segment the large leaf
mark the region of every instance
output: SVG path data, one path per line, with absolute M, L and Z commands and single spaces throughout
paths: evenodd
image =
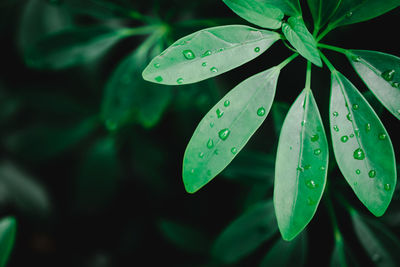
M 339 7 L 336 12 L 333 16 L 330 23 L 330 27 L 336 27 L 356 23 L 372 19 L 385 13 L 399 6 L 400 2 L 399 0 L 384 0 L 386 1 L 378 0 L 342 0 Z
M 349 80 L 348 80 L 340 73 L 336 71 L 332 73 L 332 87 L 330 105 L 330 125 L 334 152 L 339 168 L 347 181 L 363 204 L 376 216 L 381 216 L 387 208 L 391 200 L 396 183 L 396 176 L 395 159 L 391 141 L 387 132 L 377 115 L 365 99 Z
M 72 28 L 55 33 L 45 37 L 32 46 L 28 51 L 26 55 L 26 63 L 31 67 L 43 69 L 60 69 L 73 66 L 90 61 L 100 56 L 107 51 L 110 47 L 123 38 L 133 34 L 135 29 L 114 29 L 101 26 L 95 26 L 97 27 L 79 28 Z
M 350 50 L 347 55 L 353 66 L 359 75 L 373 93 L 386 108 L 395 116 L 400 120 L 400 59 L 398 57 L 380 52 L 360 50 Z
M 235 220 L 219 235 L 214 244 L 212 250 L 212 254 L 215 258 L 224 263 L 233 263 L 241 259 L 253 251 L 263 243 L 272 237 L 277 232 L 277 228 L 274 213 L 272 200 L 258 203 L 250 208 L 243 214 Z
M 5 217 L 0 220 L 0 267 L 5 267 L 12 250 L 14 244 L 16 232 L 16 221 L 14 217 Z
M 103 98 L 102 109 L 102 116 L 108 129 L 114 130 L 129 122 L 135 121 L 147 128 L 154 126 L 158 122 L 169 103 L 172 97 L 172 93 L 171 88 L 160 88 L 156 85 L 144 81 L 141 76 L 141 72 L 144 67 L 147 60 L 147 51 L 142 51 L 139 49 L 128 56 L 120 63 L 111 76 L 106 85 Z
M 191 193 L 196 192 L 224 169 L 240 151 L 265 119 L 270 109 L 274 98 L 277 80 L 280 70 L 278 67 L 274 67 L 251 77 L 239 84 L 220 100 L 206 115 L 201 121 L 195 131 L 186 149 L 183 164 L 183 179 L 186 190 Z
M 260 55 L 265 51 L 276 41 L 280 38 L 279 34 L 274 32 L 263 30 L 259 30 L 251 27 L 240 25 L 232 25 L 228 26 L 222 26 L 205 29 L 194 33 L 180 39 L 158 56 L 152 60 L 143 72 L 143 78 L 149 81 L 164 84 L 174 85 L 194 83 L 221 74 L 239 66 L 255 58 Z
M 279 239 L 274 245 L 268 252 L 261 262 L 260 267 L 277 266 L 281 267 L 304 266 L 306 260 L 307 250 L 307 237 L 304 232 L 293 240 L 289 242 Z
M 312 93 L 310 89 L 304 89 L 290 109 L 284 122 L 280 135 L 276 160 L 275 172 L 274 199 L 275 210 L 280 231 L 284 240 L 291 240 L 302 231 L 314 216 L 325 187 L 326 181 L 328 162 L 328 144 L 320 115 Z
M 318 29 L 322 28 L 329 19 L 333 14 L 340 3 L 340 0 L 307 0 L 314 22 L 314 26 Z
M 238 15 L 248 21 L 252 23 L 261 27 L 273 29 L 278 29 L 281 25 L 281 21 L 284 16 L 283 12 L 279 9 L 268 5 L 262 2 L 254 0 L 223 0 L 224 3 Z
M 302 19 L 294 17 L 290 17 L 287 22 L 283 24 L 282 29 L 285 36 L 290 43 L 302 56 L 316 65 L 322 67 L 322 62 L 320 58 L 318 48 L 317 50 L 316 42 L 314 38 L 308 30 Z
M 353 211 L 351 215 L 355 232 L 358 238 L 372 261 L 374 261 L 377 266 L 398 266 L 400 259 L 399 250 L 400 252 L 400 241 L 395 234 L 385 227 L 385 225 L 375 220 L 372 220 L 361 215 Z

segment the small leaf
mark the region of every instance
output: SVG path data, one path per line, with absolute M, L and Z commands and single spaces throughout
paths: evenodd
M 145 65 L 147 57 L 138 49 L 124 59 L 117 67 L 109 79 L 104 90 L 102 109 L 102 117 L 106 124 L 108 130 L 116 130 L 125 124 L 133 121 L 137 121 L 145 127 L 150 128 L 157 124 L 168 105 L 172 97 L 172 92 L 170 88 L 160 88 L 156 85 L 145 82 L 141 76 L 141 71 Z
M 261 262 L 260 267 L 276 266 L 283 267 L 300 266 L 304 266 L 306 258 L 307 252 L 307 237 L 304 232 L 290 242 L 279 239 L 268 252 Z
M 233 263 L 241 259 L 249 254 L 257 248 L 264 242 L 271 238 L 277 231 L 277 230 L 272 201 L 267 201 L 258 203 L 250 208 L 238 218 L 231 223 L 217 238 L 212 248 L 212 255 L 217 259 L 226 264 Z
M 340 3 L 340 0 L 307 0 L 314 22 L 315 27 L 318 29 L 322 28 L 333 14 Z
M 5 217 L 0 220 L 0 267 L 5 267 L 14 245 L 16 233 L 16 221 L 14 217 Z
M 396 184 L 396 176 L 395 159 L 392 145 L 389 136 L 379 118 L 369 104 L 349 80 L 348 80 L 341 74 L 337 72 L 332 72 L 332 82 L 330 106 L 330 124 L 334 154 L 339 167 L 343 175 L 357 196 L 366 207 L 376 216 L 381 216 L 387 208 L 391 200 Z
M 396 117 L 400 120 L 400 58 L 395 56 L 379 52 L 360 50 L 350 50 L 348 54 L 348 58 L 359 75 L 373 93 L 386 108 Z
M 143 78 L 147 81 L 171 85 L 177 85 L 194 83 L 224 73 L 245 63 L 259 56 L 280 38 L 279 34 L 274 32 L 263 30 L 259 30 L 251 27 L 240 25 L 231 25 L 209 28 L 196 32 L 180 39 L 158 56 L 152 60 L 143 72 Z
M 396 236 L 396 235 L 386 228 L 386 226 L 378 221 L 367 218 L 353 211 L 351 214 L 354 228 L 356 234 L 371 260 L 378 266 L 397 266 L 400 261 L 399 250 L 400 252 L 400 240 Z
M 283 24 L 282 29 L 285 36 L 290 43 L 302 56 L 316 65 L 322 68 L 322 62 L 319 55 L 319 52 L 316 45 L 316 41 L 306 27 L 303 20 L 300 18 L 290 17 L 287 22 Z
M 278 225 L 284 240 L 291 240 L 302 231 L 314 216 L 325 187 L 326 181 L 328 162 L 328 145 L 321 118 L 311 90 L 305 88 L 290 109 L 287 115 L 282 128 L 279 140 L 275 169 L 274 202 Z
M 204 234 L 199 230 L 191 226 L 164 219 L 159 222 L 158 226 L 161 232 L 168 241 L 173 244 L 181 250 L 193 253 L 201 254 L 207 252 L 209 248 L 209 241 Z
M 264 6 L 265 5 L 272 6 L 281 10 L 285 15 L 292 16 L 301 16 L 301 14 L 302 14 L 300 5 L 299 0 L 262 0 L 258 2 L 262 2 Z
M 123 38 L 131 35 L 134 29 L 119 29 L 117 30 L 100 26 L 96 27 L 80 28 L 73 28 L 61 31 L 47 36 L 39 41 L 28 50 L 26 56 L 26 61 L 29 66 L 41 69 L 60 69 L 78 65 L 79 64 L 87 62 L 100 56 L 107 51 L 110 47 Z
M 284 16 L 283 12 L 279 9 L 262 2 L 254 0 L 223 0 L 224 3 L 238 15 L 248 21 L 252 23 L 261 27 L 273 29 L 277 29 L 281 27 L 281 21 Z
M 233 159 L 240 151 L 265 119 L 271 107 L 275 93 L 277 79 L 281 69 L 274 67 L 251 77 L 239 84 L 220 100 L 206 115 L 199 124 L 194 133 L 186 149 L 183 164 L 183 179 L 186 190 L 190 193 L 194 193 L 206 184 L 223 170 Z
M 383 14 L 388 12 L 393 9 L 399 6 L 400 4 L 398 0 L 387 0 L 383 1 L 381 0 L 342 0 L 339 7 L 334 15 L 331 20 L 329 25 L 332 27 L 336 27 L 360 22 L 372 19 Z

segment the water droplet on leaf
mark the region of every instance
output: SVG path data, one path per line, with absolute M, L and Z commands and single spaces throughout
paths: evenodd
M 257 47 L 253 50 L 257 53 L 260 52 L 260 48 L 258 47 Z
M 224 112 L 222 110 L 218 109 L 217 108 L 216 113 L 218 118 L 221 118 L 223 116 Z
M 326 170 L 325 169 L 324 165 L 323 167 L 322 165 L 319 169 L 322 171 Z
M 342 136 L 341 139 L 342 142 L 345 143 L 347 142 L 349 138 L 347 137 L 349 136 L 344 135 L 346 136 Z
M 164 79 L 160 76 L 157 76 L 155 79 L 156 82 L 162 82 L 163 80 Z
M 362 59 L 361 58 L 360 56 L 353 55 L 351 58 L 353 61 L 358 62 Z
M 265 115 L 266 111 L 264 107 L 260 107 L 257 111 L 257 115 L 260 116 L 260 117 Z
M 183 53 L 184 57 L 189 60 L 191 60 L 195 59 L 196 56 L 195 55 L 192 50 L 184 50 Z
M 333 116 L 336 117 L 340 114 L 339 113 L 335 111 L 334 113 L 333 111 Z
M 350 121 L 352 121 L 352 114 L 350 113 L 349 112 L 346 116 L 346 118 Z
M 218 155 L 219 153 L 218 149 L 217 148 L 214 152 L 215 155 Z
M 206 50 L 202 56 L 203 57 L 205 57 L 210 55 L 213 53 L 209 50 L 207 50 L 207 52 Z
M 230 101 L 228 100 L 227 99 L 224 103 L 224 106 L 227 107 L 230 105 Z
M 385 140 L 387 136 L 386 135 L 385 133 L 381 133 L 381 135 L 380 133 L 378 137 L 379 139 L 380 140 Z
M 376 171 L 374 170 L 370 170 L 368 174 L 370 178 L 374 178 L 376 175 Z
M 207 65 L 207 62 L 203 62 L 202 65 L 204 67 L 208 66 Z
M 390 191 L 391 189 L 391 185 L 390 184 L 386 184 L 385 183 L 384 188 L 386 191 Z
M 346 17 L 348 18 L 352 17 L 353 13 L 354 12 L 350 11 L 348 13 L 347 11 Z
M 214 143 L 212 139 L 209 139 L 207 143 L 207 148 L 211 149 L 212 148 L 214 147 Z
M 357 104 L 353 104 L 352 108 L 353 106 L 353 110 L 358 110 L 359 109 L 359 105 Z
M 320 155 L 321 153 L 321 149 L 315 149 L 314 152 L 315 155 Z
M 339 130 L 338 126 L 334 125 L 336 126 L 333 126 L 334 131 L 338 132 Z
M 314 189 L 318 186 L 317 185 L 314 180 L 307 180 L 306 182 L 306 186 L 309 188 Z
M 350 134 L 349 137 L 352 138 L 354 137 L 354 134 Z
M 316 204 L 316 201 L 314 200 L 310 197 L 307 199 L 307 204 L 311 206 Z
M 232 149 L 231 147 L 231 152 L 232 154 L 236 154 L 237 152 L 237 148 L 233 147 Z
M 216 73 L 218 72 L 218 69 L 216 67 L 212 67 L 210 70 L 211 72 Z
M 199 158 L 203 158 L 204 156 L 204 152 L 200 152 L 199 154 Z
M 307 170 L 311 168 L 311 165 L 308 164 L 304 166 L 304 169 Z
M 358 168 L 355 172 L 357 172 L 355 173 L 359 175 L 361 172 Z
M 371 124 L 370 123 L 366 123 L 365 128 L 366 132 L 369 132 L 371 129 Z
M 311 141 L 314 142 L 318 141 L 319 140 L 319 136 L 320 135 L 316 134 L 312 136 L 311 137 Z
M 387 81 L 392 81 L 395 74 L 395 70 L 391 69 L 392 70 L 387 70 L 383 72 L 382 71 L 381 77 Z
M 178 78 L 177 81 L 178 84 L 182 84 L 184 82 L 183 78 Z
M 218 134 L 221 140 L 225 141 L 229 136 L 230 134 L 230 130 L 226 128 L 227 129 L 224 129 L 220 130 Z
M 363 150 L 360 148 L 359 148 L 355 150 L 353 154 L 354 159 L 359 160 L 363 160 L 365 158 L 365 154 Z

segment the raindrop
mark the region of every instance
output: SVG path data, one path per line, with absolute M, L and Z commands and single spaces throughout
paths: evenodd
M 221 52 L 225 50 L 224 48 L 220 48 L 219 50 L 218 48 L 218 52 Z
M 257 47 L 253 50 L 257 53 L 260 52 L 260 48 L 258 47 Z
M 352 138 L 354 137 L 354 134 L 350 134 L 349 137 Z
M 159 63 L 155 63 L 154 66 L 155 68 L 159 68 L 160 66 L 160 64 Z
M 297 171 L 302 172 L 304 171 L 304 168 L 300 166 L 298 166 L 297 169 Z
M 311 136 L 311 141 L 314 142 L 319 140 L 319 135 L 317 134 Z
M 392 81 L 395 74 L 395 70 L 391 69 L 393 70 L 387 70 L 381 73 L 381 77 L 387 81 Z
M 233 147 L 232 146 L 231 151 L 232 154 L 236 154 L 237 152 L 237 148 Z
M 311 168 L 311 165 L 308 164 L 304 166 L 304 169 L 307 170 Z
M 390 191 L 391 189 L 391 185 L 390 184 L 386 184 L 385 183 L 384 188 L 386 191 Z
M 204 156 L 204 152 L 200 152 L 198 156 L 200 157 L 198 158 L 203 158 Z
M 221 130 L 220 130 L 218 134 L 221 140 L 225 141 L 229 136 L 230 134 L 230 130 L 226 128 Z
M 358 110 L 359 109 L 359 105 L 357 104 L 353 104 L 352 108 L 353 106 L 353 110 Z
M 357 127 L 354 131 L 354 132 L 358 137 L 360 135 L 360 131 Z
M 325 167 L 323 166 L 322 165 L 319 169 L 322 171 L 325 171 Z
M 206 50 L 202 56 L 203 57 L 205 57 L 210 55 L 213 53 L 209 50 L 207 50 L 207 52 Z
M 218 118 L 221 118 L 223 116 L 224 112 L 222 110 L 218 109 L 217 108 L 216 113 Z
M 354 159 L 359 160 L 363 160 L 365 158 L 365 154 L 363 150 L 360 148 L 359 148 L 355 150 L 353 154 Z
M 155 79 L 156 82 L 162 82 L 163 80 L 164 79 L 160 76 L 157 76 Z
M 376 175 L 376 171 L 374 170 L 370 170 L 368 174 L 370 178 L 374 178 Z
M 311 205 L 315 205 L 316 203 L 315 199 L 314 201 L 310 196 L 307 200 L 307 204 L 311 206 Z
M 353 13 L 354 12 L 350 11 L 346 14 L 347 19 L 348 18 L 352 17 Z
M 211 149 L 212 148 L 214 147 L 214 143 L 212 139 L 209 139 L 207 143 L 207 148 Z
M 349 121 L 352 121 L 352 114 L 350 113 L 349 112 L 346 116 Z
M 224 103 L 224 106 L 227 107 L 230 105 L 230 101 L 228 100 L 227 99 Z
M 218 69 L 216 67 L 212 67 L 210 70 L 211 72 L 216 73 L 218 72 Z
M 195 59 L 196 56 L 195 55 L 192 50 L 184 50 L 183 53 L 184 57 L 189 60 L 191 60 Z
M 307 180 L 306 182 L 306 186 L 309 188 L 314 189 L 318 186 L 317 185 L 314 180 Z
M 215 155 L 218 155 L 219 153 L 218 149 L 217 148 L 214 152 Z
M 353 61 L 358 62 L 362 59 L 361 58 L 360 56 L 353 55 L 351 58 Z
M 257 115 L 261 117 L 265 115 L 266 113 L 266 111 L 264 107 L 260 107 L 259 109 L 258 107 L 257 114 Z
M 315 155 L 317 155 L 321 154 L 321 149 L 315 149 L 314 152 Z
M 208 66 L 207 65 L 207 62 L 203 62 L 202 65 L 204 67 Z
M 361 172 L 358 168 L 355 172 L 357 172 L 355 173 L 359 175 Z
M 178 84 L 182 84 L 184 82 L 183 78 L 178 78 L 177 81 Z
M 301 123 L 302 127 L 303 126 L 306 124 L 306 120 L 303 120 Z
M 344 143 L 346 143 L 348 140 L 349 139 L 347 135 L 341 137 L 341 141 Z
M 380 133 L 378 137 L 379 139 L 380 140 L 385 140 L 387 136 L 386 135 L 385 133 L 381 133 L 381 135 Z
M 214 127 L 214 123 L 212 122 L 210 122 L 210 128 L 213 128 Z
M 335 111 L 334 113 L 333 111 L 333 116 L 336 117 L 340 114 L 339 113 Z
M 365 128 L 366 132 L 369 132 L 371 129 L 371 124 L 370 123 L 366 123 Z
M 190 172 L 193 174 L 195 173 L 195 170 L 193 169 L 192 168 Z
M 336 125 L 334 126 L 333 127 L 334 131 L 338 132 L 339 130 L 338 126 Z

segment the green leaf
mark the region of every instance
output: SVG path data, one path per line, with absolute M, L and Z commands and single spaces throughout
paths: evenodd
M 162 219 L 158 224 L 159 229 L 163 235 L 169 242 L 173 244 L 181 250 L 187 252 L 200 254 L 208 252 L 209 246 L 209 241 L 204 234 L 199 230 L 191 226 L 176 222 L 168 220 Z
M 224 3 L 238 15 L 248 21 L 252 23 L 261 27 L 273 29 L 277 29 L 281 27 L 281 21 L 284 16 L 283 12 L 279 9 L 256 0 L 223 0 Z
M 355 259 L 352 253 L 350 248 L 346 245 L 341 237 L 335 239 L 335 243 L 332 255 L 330 262 L 330 266 L 333 267 L 339 267 L 337 266 L 344 267 L 355 267 L 360 266 L 356 260 Z
M 319 52 L 316 45 L 316 41 L 306 27 L 303 20 L 300 18 L 290 17 L 287 22 L 283 24 L 282 29 L 285 36 L 290 43 L 302 56 L 316 65 L 322 68 L 322 62 L 319 55 Z
M 240 25 L 232 25 L 228 26 L 222 26 L 205 29 L 194 33 L 180 39 L 158 56 L 152 60 L 143 72 L 143 78 L 148 81 L 164 84 L 172 85 L 187 84 L 194 83 L 224 73 L 245 63 L 259 56 L 280 38 L 279 34 L 274 32 L 263 30 L 259 30 L 251 27 Z
M 5 217 L 0 220 L 0 267 L 5 267 L 12 250 L 15 241 L 16 231 L 16 221 L 14 217 Z
M 72 28 L 49 35 L 39 41 L 28 50 L 26 56 L 26 63 L 31 67 L 42 69 L 60 69 L 70 67 L 93 60 L 105 53 L 110 47 L 123 38 L 133 34 L 134 29 L 113 29 L 102 26 L 95 26 L 97 27 L 77 28 Z
M 261 262 L 260 267 L 277 266 L 281 267 L 304 266 L 305 264 L 307 252 L 307 237 L 304 232 L 290 242 L 279 239 L 278 240 L 268 252 Z
M 387 229 L 385 225 L 375 220 L 372 220 L 361 215 L 354 211 L 351 214 L 355 233 L 372 261 L 378 266 L 398 266 L 400 259 L 399 253 L 400 249 L 400 241 L 393 232 Z
M 360 50 L 350 50 L 348 54 L 348 58 L 359 75 L 361 77 L 368 87 L 384 106 L 396 117 L 400 120 L 400 58 L 395 56 L 379 52 Z
M 333 14 L 340 3 L 341 0 L 307 0 L 314 22 L 314 26 L 318 29 L 322 28 Z
M 336 71 L 332 73 L 332 82 L 330 106 L 330 125 L 334 152 L 337 163 L 343 175 L 357 196 L 366 207 L 376 216 L 381 216 L 387 208 L 391 200 L 396 183 L 396 176 L 395 159 L 391 141 L 387 132 L 377 115 L 365 99 L 349 80 L 340 73 Z
M 271 238 L 277 231 L 272 200 L 258 203 L 250 208 L 238 218 L 231 223 L 217 238 L 212 248 L 212 256 L 222 262 L 228 264 L 236 262 L 249 254 L 257 248 L 264 242 Z
M 281 10 L 285 15 L 292 16 L 301 16 L 301 14 L 302 14 L 300 5 L 299 0 L 261 0 L 258 2 L 262 2 L 264 6 L 265 5 L 272 6 L 277 8 Z
M 334 15 L 331 20 L 329 27 L 333 27 L 332 28 L 345 25 L 352 24 L 364 21 L 369 20 L 388 12 L 393 9 L 399 6 L 400 4 L 399 0 L 384 0 L 386 1 L 378 0 L 342 0 L 339 7 Z
M 141 72 L 144 67 L 147 60 L 147 54 L 138 49 L 124 59 L 117 67 L 111 76 L 106 85 L 103 98 L 102 109 L 102 117 L 106 124 L 108 130 L 115 130 L 120 127 L 129 122 L 136 121 L 146 128 L 150 128 L 157 124 L 172 98 L 172 92 L 171 88 L 160 88 L 156 85 L 144 81 L 141 76 Z
M 46 219 L 52 209 L 52 203 L 44 187 L 32 177 L 24 172 L 17 166 L 9 162 L 0 162 L 0 189 L 5 189 L 5 198 L 23 215 L 28 217 L 33 220 L 39 220 Z M 3 193 L 2 196 L 4 198 Z
M 281 69 L 274 67 L 251 77 L 239 84 L 220 100 L 206 115 L 201 121 L 195 131 L 186 149 L 183 162 L 183 179 L 186 190 L 190 193 L 194 193 L 206 184 L 226 167 L 240 151 L 265 119 L 270 109 L 274 98 L 277 80 Z
M 276 160 L 275 172 L 274 199 L 275 210 L 280 231 L 284 240 L 291 240 L 302 231 L 311 220 L 315 213 L 324 190 L 326 181 L 328 162 L 328 144 L 320 115 L 312 93 L 310 89 L 304 89 L 291 107 L 285 119 L 280 135 Z

